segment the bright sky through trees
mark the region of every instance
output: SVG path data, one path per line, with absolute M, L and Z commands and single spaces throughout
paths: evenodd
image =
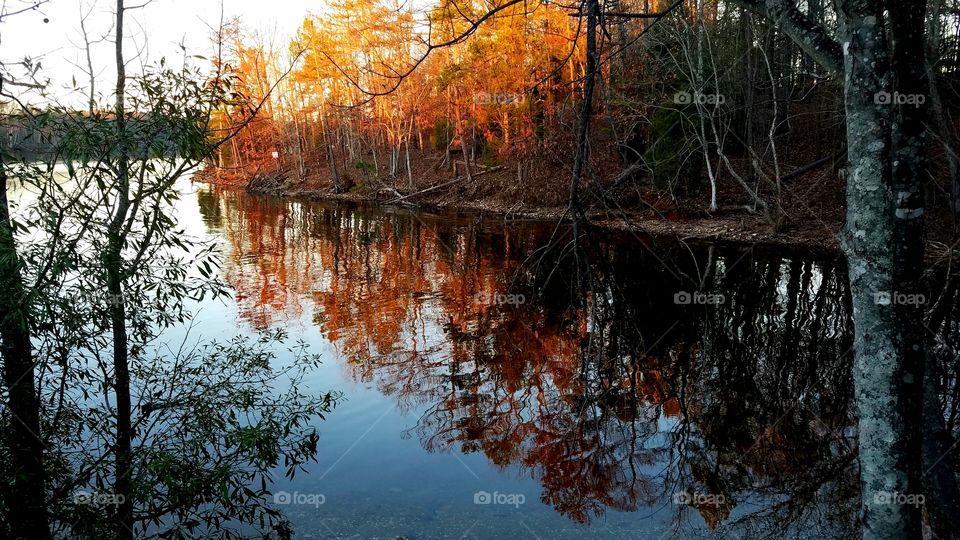
M 211 49 L 210 29 L 218 26 L 222 11 L 224 20 L 240 16 L 245 28 L 258 31 L 268 39 L 272 36 L 278 46 L 283 48 L 308 13 L 320 13 L 325 8 L 322 2 L 298 0 L 274 0 L 270 2 L 245 0 L 151 0 L 143 9 L 129 11 L 131 31 L 127 46 L 130 51 L 144 49 L 145 55 L 128 63 L 128 70 L 138 70 L 140 63 L 156 62 L 166 56 L 171 62 L 182 58 L 181 42 L 186 45 L 188 54 L 209 56 Z M 92 42 L 111 32 L 114 4 L 103 0 L 55 0 L 36 12 L 22 15 L 0 24 L 0 60 L 8 62 L 30 57 L 42 63 L 44 76 L 50 78 L 56 95 L 71 102 L 83 103 L 86 97 L 61 88 L 71 86 L 71 79 L 85 80 L 87 76 L 81 66 L 86 64 L 80 21 L 82 13 L 90 13 L 86 25 Z M 115 73 L 112 63 L 113 47 L 109 37 L 92 46 L 94 66 L 100 81 L 111 81 Z M 131 6 L 144 3 L 131 1 Z

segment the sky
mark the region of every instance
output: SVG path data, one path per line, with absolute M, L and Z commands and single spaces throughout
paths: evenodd
M 126 34 L 133 34 L 125 43 L 128 58 L 136 57 L 136 50 L 144 49 L 144 63 L 156 63 L 163 57 L 178 66 L 184 53 L 178 44 L 185 43 L 189 54 L 211 55 L 210 28 L 218 26 L 222 7 L 225 18 L 240 16 L 246 28 L 259 31 L 264 36 L 275 35 L 277 46 L 283 48 L 309 12 L 320 13 L 323 9 L 323 0 L 207 0 L 153 0 L 145 7 L 128 12 Z M 82 95 L 64 89 L 71 86 L 74 76 L 78 82 L 87 80 L 80 22 L 82 10 L 93 9 L 85 25 L 94 40 L 112 29 L 116 0 L 50 0 L 42 9 L 6 18 L 0 25 L 0 60 L 6 63 L 28 57 L 40 60 L 42 74 L 51 79 L 51 86 L 60 101 L 83 103 Z M 112 35 L 107 40 L 92 46 L 94 70 L 98 75 L 100 89 L 108 91 L 114 76 Z M 140 58 L 129 62 L 128 70 L 137 71 L 141 63 Z M 126 6 L 142 5 L 145 0 L 126 0 Z M 16 0 L 6 0 L 8 12 L 16 6 Z

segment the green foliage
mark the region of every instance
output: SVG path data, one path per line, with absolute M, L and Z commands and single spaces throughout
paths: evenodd
M 50 451 L 44 456 L 51 494 L 50 512 L 61 536 L 75 538 L 113 538 L 117 531 L 112 449 L 117 444 L 116 380 L 112 355 L 114 324 L 110 314 L 121 305 L 128 345 L 134 427 L 132 491 L 137 535 L 183 538 L 242 537 L 238 524 L 267 532 L 285 530 L 283 517 L 268 504 L 268 484 L 276 468 L 289 477 L 316 454 L 318 437 L 313 424 L 333 407 L 337 396 L 325 393 L 304 396 L 299 390 L 304 374 L 319 362 L 298 343 L 279 356 L 276 349 L 286 341 L 282 334 L 203 345 L 189 351 L 161 349 L 164 331 L 188 326 L 193 317 L 188 307 L 194 300 L 230 295 L 229 287 L 219 279 L 217 244 L 187 236 L 173 213 L 179 196 L 175 184 L 213 152 L 217 143 L 208 130 L 208 118 L 226 100 L 225 87 L 189 69 L 175 71 L 162 67 L 130 78 L 126 99 L 130 113 L 119 123 L 108 103 L 91 113 L 56 107 L 23 117 L 24 130 L 53 135 L 45 159 L 6 163 L 6 172 L 30 193 L 14 209 L 14 234 L 25 284 L 29 323 L 44 384 L 40 384 L 44 437 Z M 123 294 L 107 294 L 107 266 L 117 263 Z M 112 239 L 120 243 L 120 259 L 107 257 Z M 0 450 L 0 472 L 10 474 L 8 456 Z M 128 213 L 117 213 L 120 200 L 130 201 Z
M 455 82 L 462 78 L 465 72 L 464 67 L 458 63 L 452 63 L 444 66 L 441 70 L 436 82 L 437 91 L 442 91 Z
M 152 530 L 152 536 L 178 538 L 242 538 L 238 525 L 251 526 L 265 533 L 283 530 L 285 521 L 281 513 L 270 505 L 269 485 L 277 468 L 287 477 L 293 477 L 304 464 L 315 459 L 319 437 L 312 424 L 332 409 L 338 396 L 324 392 L 314 396 L 302 394 L 303 375 L 318 364 L 319 358 L 306 354 L 306 347 L 300 342 L 284 351 L 285 364 L 279 364 L 276 349 L 287 339 L 281 331 L 252 340 L 238 337 L 226 343 L 213 343 L 173 357 L 158 356 L 139 365 L 137 376 L 142 382 L 138 423 L 145 427 L 137 438 L 143 443 L 134 455 L 135 505 L 145 516 L 154 516 L 141 522 L 143 528 Z M 80 500 L 81 504 L 66 505 L 64 519 L 75 524 L 70 533 L 75 538 L 102 538 L 109 535 L 109 507 Z M 78 491 L 97 492 L 96 481 Z
M 654 189 L 673 193 L 679 186 L 688 187 L 699 182 L 703 167 L 698 141 L 685 128 L 685 122 L 689 122 L 686 111 L 672 104 L 655 108 L 651 118 L 650 131 L 651 129 L 650 143 L 643 157 L 651 175 Z
M 430 132 L 429 141 L 432 148 L 439 152 L 445 151 L 452 142 L 454 134 L 454 129 L 450 121 L 445 118 L 440 118 L 433 126 Z
M 369 162 L 362 159 L 358 159 L 353 165 L 356 169 L 360 171 L 365 177 L 369 174 L 375 171 L 376 168 L 374 164 Z

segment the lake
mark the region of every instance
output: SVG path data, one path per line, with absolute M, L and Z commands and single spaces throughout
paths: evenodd
M 310 391 L 342 391 L 343 399 L 319 428 L 319 459 L 291 481 L 277 475 L 275 503 L 290 519 L 297 538 L 630 538 L 857 537 L 856 421 L 851 405 L 851 317 L 844 265 L 836 256 L 773 248 L 704 243 L 580 229 L 577 243 L 569 226 L 470 213 L 369 207 L 258 196 L 220 187 L 181 183 L 180 222 L 190 234 L 214 239 L 222 248 L 222 277 L 235 289 L 235 300 L 199 304 L 193 335 L 209 340 L 282 327 L 325 361 L 307 380 Z

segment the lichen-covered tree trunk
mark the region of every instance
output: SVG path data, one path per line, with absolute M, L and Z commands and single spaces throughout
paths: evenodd
M 922 307 L 908 300 L 918 298 L 923 257 L 923 217 L 921 183 L 923 167 L 923 139 L 912 124 L 918 112 L 896 104 L 896 93 L 909 92 L 911 84 L 896 77 L 899 68 L 892 67 L 906 59 L 893 56 L 891 49 L 898 40 L 888 39 L 883 3 L 876 0 L 846 0 L 840 3 L 844 28 L 843 33 L 848 152 L 847 218 L 843 237 L 854 309 L 854 381 L 859 420 L 859 452 L 863 533 L 865 538 L 919 538 L 921 525 L 921 504 L 914 504 L 922 495 L 921 472 L 923 377 L 925 352 L 922 328 Z M 921 46 L 918 65 L 923 67 Z M 914 39 L 922 39 L 922 27 Z
M 847 258 L 854 319 L 855 400 L 859 417 L 859 454 L 863 537 L 868 538 L 920 538 L 923 506 L 936 535 L 953 538 L 960 532 L 960 498 L 950 446 L 936 396 L 924 388 L 926 354 L 920 293 L 924 253 L 924 217 L 922 183 L 926 173 L 925 101 L 926 96 L 924 4 L 911 0 L 837 0 L 840 23 L 839 41 L 833 38 L 824 26 L 805 16 L 793 1 L 783 0 L 731 0 L 771 21 L 825 69 L 844 80 L 848 154 L 847 217 L 842 239 Z

